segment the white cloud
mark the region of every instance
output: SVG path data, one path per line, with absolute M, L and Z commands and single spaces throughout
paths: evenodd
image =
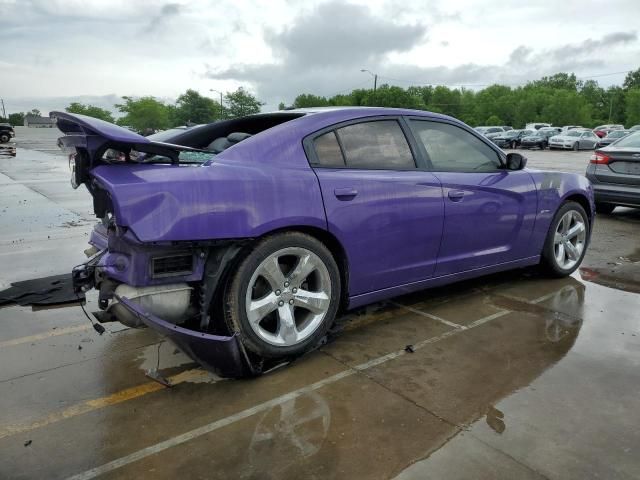
M 11 111 L 27 109 L 26 101 L 45 112 L 48 106 L 87 94 L 104 103 L 122 95 L 153 95 L 171 100 L 190 87 L 209 95 L 209 89 L 229 90 L 243 84 L 257 93 L 273 109 L 279 101 L 291 102 L 298 93 L 307 92 L 330 95 L 372 82 L 360 69 L 366 68 L 380 74 L 380 81 L 406 86 L 411 83 L 483 84 L 500 81 L 514 84 L 567 69 L 583 76 L 639 68 L 640 49 L 636 21 L 640 16 L 640 4 L 635 0 L 611 1 L 604 7 L 579 0 L 519 2 L 456 0 L 426 3 L 421 0 L 371 0 L 294 2 L 289 0 L 254 1 L 170 0 L 160 3 L 153 0 L 0 0 L 3 13 L 0 23 L 0 92 Z M 603 83 L 621 81 L 624 75 L 598 78 Z

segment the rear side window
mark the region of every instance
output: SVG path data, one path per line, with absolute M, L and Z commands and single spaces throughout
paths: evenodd
M 417 140 L 423 144 L 431 161 L 434 171 L 480 172 L 495 171 L 501 167 L 501 163 L 497 153 L 490 147 L 473 135 L 459 127 L 443 123 L 412 120 L 411 125 Z
M 416 168 L 415 162 L 407 140 L 397 120 L 381 120 L 354 124 L 338 129 L 337 133 L 344 152 L 347 167 L 363 169 L 412 169 Z
M 335 132 L 331 131 L 318 137 L 314 140 L 314 146 L 317 156 L 319 165 L 328 167 L 335 166 L 344 167 L 345 164 L 339 144 L 336 137 Z

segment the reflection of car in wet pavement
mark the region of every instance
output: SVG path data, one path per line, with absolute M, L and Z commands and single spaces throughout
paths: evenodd
M 352 308 L 409 291 L 499 271 L 542 263 L 555 277 L 573 273 L 586 252 L 593 216 L 591 189 L 582 176 L 524 170 L 524 158 L 517 154 L 507 154 L 460 122 L 440 115 L 406 110 L 366 109 L 319 109 L 256 115 L 189 129 L 159 143 L 116 126 L 86 117 L 57 112 L 58 126 L 67 135 L 60 142 L 71 151 L 74 185 L 86 184 L 94 199 L 95 214 L 102 220 L 90 236 L 94 254 L 86 264 L 73 270 L 77 289 L 99 288 L 102 321 L 118 320 L 130 326 L 146 324 L 160 330 L 207 367 L 232 376 L 258 372 L 265 363 L 289 359 L 315 348 L 324 338 L 339 308 Z M 90 130 L 97 138 L 90 144 L 78 133 Z M 245 357 L 250 365 L 237 366 Z

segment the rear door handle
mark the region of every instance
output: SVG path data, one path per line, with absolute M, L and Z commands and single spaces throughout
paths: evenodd
M 465 194 L 464 191 L 458 190 L 449 190 L 448 195 L 449 199 L 455 202 L 458 202 L 462 200 Z
M 338 198 L 348 199 L 351 198 L 355 197 L 358 193 L 358 191 L 354 188 L 338 188 L 334 189 L 334 195 Z

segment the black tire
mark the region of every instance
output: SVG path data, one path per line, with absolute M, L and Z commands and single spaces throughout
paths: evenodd
M 579 151 L 579 143 L 577 142 L 575 142 L 572 147 L 572 150 L 575 151 Z
M 511 150 L 512 149 L 516 149 L 517 147 L 517 145 L 516 141 L 512 141 L 510 145 Z
M 543 143 L 541 143 L 539 147 L 541 149 L 539 150 L 544 150 L 545 148 L 545 144 Z
M 9 142 L 10 138 L 10 135 L 5 133 L 1 133 L 3 134 L 0 134 L 0 143 L 5 143 Z
M 557 211 L 552 221 L 546 238 L 541 257 L 541 265 L 544 271 L 550 275 L 556 277 L 566 277 L 575 271 L 580 265 L 583 259 L 587 249 L 585 239 L 585 245 L 581 254 L 574 266 L 565 269 L 560 266 L 555 258 L 555 254 L 554 237 L 559 223 L 565 214 L 572 210 L 578 213 L 582 216 L 586 230 L 586 238 L 588 239 L 590 227 L 589 222 L 589 218 L 584 209 L 579 203 L 572 201 L 566 201 Z
M 607 203 L 596 203 L 596 213 L 603 214 L 611 214 L 616 207 L 616 205 Z
M 259 241 L 248 253 L 240 263 L 227 284 L 224 301 L 226 323 L 230 331 L 238 334 L 240 340 L 249 351 L 266 358 L 277 358 L 298 356 L 315 347 L 325 335 L 333 323 L 339 307 L 341 291 L 340 273 L 335 260 L 325 245 L 313 237 L 299 232 L 287 232 L 267 237 Z M 293 345 L 276 345 L 267 341 L 256 332 L 249 322 L 246 305 L 248 288 L 255 292 L 255 287 L 249 285 L 263 261 L 284 249 L 303 249 L 314 253 L 327 270 L 331 290 L 328 307 L 319 324 L 308 337 Z M 266 321 L 272 322 L 277 333 L 281 327 L 280 309 L 276 308 L 272 313 L 273 317 L 265 317 Z M 292 293 L 294 285 L 293 280 L 290 287 L 287 283 L 288 294 Z M 291 271 L 287 272 L 285 268 L 282 272 L 286 281 Z M 282 289 L 281 298 L 285 298 L 285 289 Z M 256 322 L 259 330 L 261 324 Z

